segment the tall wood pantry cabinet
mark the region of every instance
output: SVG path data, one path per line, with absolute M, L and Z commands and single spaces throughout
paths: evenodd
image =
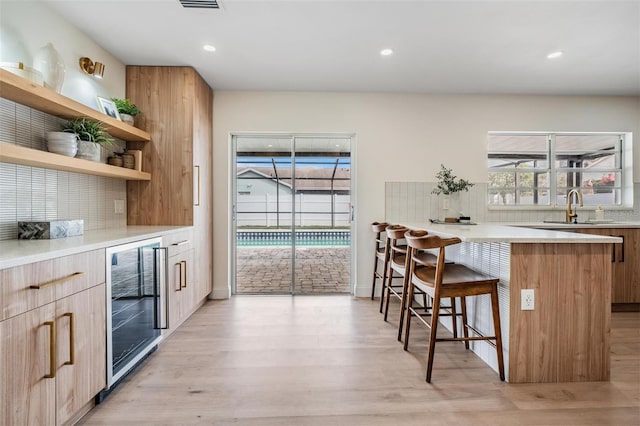
M 189 280 L 194 296 L 193 311 L 212 290 L 212 138 L 213 91 L 192 67 L 140 66 L 128 66 L 126 72 L 127 79 L 126 96 L 143 111 L 136 125 L 150 133 L 152 144 L 129 144 L 143 151 L 143 169 L 152 173 L 152 181 L 127 181 L 127 215 L 128 225 L 176 225 L 193 226 L 190 244 L 193 248 L 193 260 L 198 259 Z M 183 240 L 173 244 L 183 244 Z

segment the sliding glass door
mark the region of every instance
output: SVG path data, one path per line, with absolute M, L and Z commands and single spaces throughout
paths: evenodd
M 351 136 L 238 135 L 233 137 L 234 154 L 234 179 L 233 226 L 235 234 L 234 289 L 236 294 L 309 294 L 350 292 L 351 222 L 352 213 L 351 192 Z

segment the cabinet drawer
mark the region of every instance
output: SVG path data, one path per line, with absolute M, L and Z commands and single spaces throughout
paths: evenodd
M 168 256 L 171 257 L 189 250 L 193 248 L 193 234 L 191 230 L 190 230 L 173 233 L 163 236 L 163 245 L 168 248 Z
M 96 250 L 6 269 L 0 272 L 0 320 L 6 319 L 102 283 L 105 281 L 105 250 Z

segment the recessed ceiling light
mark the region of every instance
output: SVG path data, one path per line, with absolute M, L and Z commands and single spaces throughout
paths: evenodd
M 338 144 L 334 145 L 337 147 L 340 147 L 340 145 Z
M 555 59 L 560 57 L 564 54 L 563 53 L 562 51 L 556 51 L 547 55 L 547 58 L 550 59 Z
M 389 48 L 385 48 L 380 51 L 380 55 L 384 56 L 388 56 L 393 54 L 393 50 Z
M 212 52 L 216 51 L 216 50 L 215 46 L 207 44 L 206 43 L 203 47 L 204 50 L 208 52 Z
M 274 146 L 272 144 L 268 144 L 268 145 L 266 146 L 270 148 Z

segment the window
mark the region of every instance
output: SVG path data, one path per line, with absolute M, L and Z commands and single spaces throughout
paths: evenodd
M 501 133 L 489 133 L 488 150 L 488 201 L 489 205 L 544 206 L 553 207 L 566 205 L 566 195 L 572 188 L 582 191 L 584 206 L 621 206 L 623 198 L 623 158 L 625 135 L 610 133 L 572 134 Z

